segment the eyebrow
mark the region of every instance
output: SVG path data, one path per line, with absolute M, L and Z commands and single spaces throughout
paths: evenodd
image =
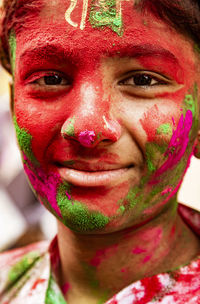
M 65 49 L 63 46 L 56 44 L 44 44 L 46 45 L 37 46 L 33 49 L 28 48 L 20 55 L 20 60 L 24 60 L 26 58 L 31 58 L 32 61 L 37 60 L 53 60 L 53 62 L 59 64 L 63 64 L 63 59 L 76 63 L 74 62 L 78 61 L 82 57 L 83 51 L 82 49 L 78 49 L 74 48 L 74 49 L 69 48 Z M 170 59 L 175 63 L 179 63 L 178 59 L 173 53 L 159 45 L 151 44 L 144 44 L 134 45 L 129 43 L 123 46 L 118 45 L 111 50 L 104 49 L 102 48 L 101 54 L 110 57 L 129 57 L 136 58 L 144 56 L 158 56 Z M 94 53 L 94 48 L 89 49 L 88 47 L 88 52 Z

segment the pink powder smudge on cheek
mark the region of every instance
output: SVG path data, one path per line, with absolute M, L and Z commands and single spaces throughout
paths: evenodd
M 154 178 L 155 178 L 161 175 L 168 170 L 172 169 L 181 159 L 183 156 L 186 150 L 189 140 L 189 135 L 192 125 L 193 119 L 192 112 L 188 109 L 185 116 L 185 120 L 183 115 L 184 114 L 182 114 L 180 119 L 176 130 L 174 131 L 168 147 L 166 153 L 165 151 L 165 156 L 168 156 L 168 158 L 164 164 L 159 168 L 155 174 Z M 157 180 L 154 182 L 157 183 Z
M 90 131 L 86 130 L 81 132 L 80 131 L 80 135 L 79 133 L 78 139 L 81 145 L 83 145 L 85 147 L 91 147 L 91 146 L 93 143 L 95 139 L 95 133 L 94 131 Z
M 34 189 L 41 197 L 46 198 L 51 206 L 60 217 L 62 218 L 62 216 L 59 207 L 58 207 L 56 198 L 57 194 L 57 188 L 61 181 L 60 180 L 59 175 L 55 174 L 56 173 L 51 173 L 51 175 L 47 175 L 41 168 L 35 168 L 28 158 L 27 158 L 25 154 L 23 154 L 24 159 L 26 162 L 24 165 L 24 169 L 30 181 L 30 182 Z
M 168 187 L 162 191 L 161 194 L 162 196 L 168 193 L 172 192 L 173 188 L 172 187 Z
M 71 287 L 69 283 L 67 281 L 61 288 L 62 291 L 64 295 L 66 295 Z
M 71 200 L 71 196 L 66 190 L 66 195 L 69 200 Z
M 140 254 L 145 252 L 147 251 L 141 248 L 137 247 L 133 249 L 132 252 L 134 254 Z

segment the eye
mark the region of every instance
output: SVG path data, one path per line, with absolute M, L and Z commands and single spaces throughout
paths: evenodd
M 67 79 L 62 75 L 54 73 L 53 74 L 45 75 L 32 81 L 32 85 L 34 83 L 39 85 L 42 86 L 65 86 L 70 84 L 68 79 Z
M 119 81 L 119 85 L 125 85 L 137 87 L 150 87 L 158 85 L 164 85 L 168 84 L 168 82 L 166 78 L 160 75 L 150 74 L 143 72 L 137 72 L 132 75 L 124 80 Z

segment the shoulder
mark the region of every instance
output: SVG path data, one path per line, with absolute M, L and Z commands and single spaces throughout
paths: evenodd
M 34 267 L 46 254 L 48 252 L 49 242 L 39 242 L 19 249 L 13 250 L 8 251 L 0 254 L 0 299 L 2 294 L 12 286 L 18 285 L 22 278 L 31 271 Z

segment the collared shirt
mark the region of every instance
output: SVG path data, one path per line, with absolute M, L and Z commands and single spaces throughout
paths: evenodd
M 59 263 L 59 253 L 56 237 L 49 246 L 49 242 L 42 242 L 30 245 L 23 248 L 0 254 L 0 304 L 67 304 L 61 289 L 55 279 Z M 175 270 L 144 278 L 128 286 L 105 303 L 110 304 L 143 304 L 150 303 L 154 304 L 158 303 L 169 304 L 181 304 L 185 303 L 190 304 L 196 304 L 200 303 L 200 256 L 197 257 L 187 265 L 180 267 Z M 183 205 L 179 205 L 179 212 L 185 222 L 192 228 L 194 232 L 200 236 L 200 213 Z

